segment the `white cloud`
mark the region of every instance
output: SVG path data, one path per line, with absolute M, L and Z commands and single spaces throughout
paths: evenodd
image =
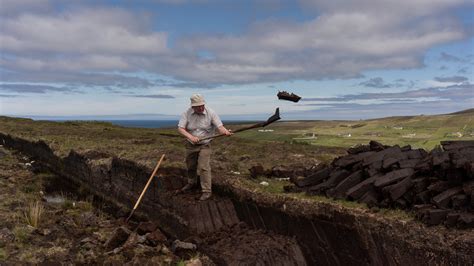
M 247 82 L 274 81 L 296 79 L 346 78 L 359 76 L 361 72 L 374 69 L 414 68 L 422 66 L 424 53 L 433 46 L 460 40 L 466 37 L 465 31 L 455 18 L 444 9 L 462 6 L 462 1 L 351 1 L 337 1 L 333 3 L 328 1 L 312 1 L 312 7 L 317 8 L 320 14 L 317 18 L 301 23 L 284 23 L 276 21 L 268 21 L 255 24 L 247 33 L 241 35 L 211 36 L 183 40 L 180 44 L 184 50 L 196 53 L 201 50 L 210 51 L 214 59 L 210 62 L 196 61 L 180 71 L 179 77 L 185 79 L 190 77 L 202 81 L 232 83 L 242 81 L 235 76 L 245 77 Z M 206 67 L 212 64 L 212 68 Z
M 350 1 L 342 0 L 334 0 L 330 1 L 322 0 L 299 0 L 300 3 L 307 8 L 322 12 L 350 12 L 363 10 L 364 12 L 376 14 L 386 13 L 386 15 L 417 16 L 423 16 L 441 12 L 451 8 L 466 4 L 472 4 L 472 0 L 393 0 L 354 0 Z
M 433 46 L 460 40 L 468 35 L 451 10 L 473 3 L 456 0 L 409 0 L 311 1 L 301 0 L 301 4 L 309 10 L 314 10 L 315 18 L 301 22 L 285 22 L 270 20 L 257 22 L 241 34 L 196 36 L 176 39 L 173 47 L 167 47 L 168 33 L 153 31 L 152 18 L 146 14 L 115 8 L 65 8 L 63 12 L 54 14 L 28 12 L 4 18 L 0 30 L 0 51 L 9 57 L 0 58 L 0 66 L 7 70 L 26 71 L 68 72 L 75 73 L 95 71 L 144 71 L 173 77 L 179 80 L 199 84 L 235 84 L 304 79 L 309 80 L 332 78 L 345 78 L 358 77 L 366 70 L 412 68 L 423 66 L 424 53 Z M 198 55 L 204 50 L 211 56 L 204 58 Z M 190 1 L 169 1 L 184 4 Z
M 33 53 L 37 52 L 75 54 L 99 53 L 104 55 L 117 54 L 128 54 L 155 55 L 166 51 L 167 33 L 144 31 L 147 21 L 120 9 L 80 9 L 51 16 L 26 13 L 12 18 L 7 18 L 3 21 L 1 30 L 2 36 L 1 49 L 8 52 L 24 52 Z
M 120 56 L 96 55 L 86 55 L 82 56 L 78 56 L 62 58 L 30 58 L 18 57 L 13 60 L 3 60 L 3 64 L 8 62 L 10 69 L 16 69 L 30 71 L 58 71 L 56 70 L 65 71 L 69 71 L 73 72 L 76 71 L 80 72 L 85 70 L 92 71 L 108 70 L 112 69 L 117 70 L 126 70 L 129 66 L 127 62 Z
M 422 82 L 428 86 L 436 87 L 447 86 L 451 86 L 459 84 L 460 83 L 452 82 L 442 82 L 435 80 L 424 80 L 426 81 Z

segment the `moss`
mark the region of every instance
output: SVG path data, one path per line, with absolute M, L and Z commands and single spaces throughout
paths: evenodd
M 327 203 L 336 204 L 347 208 L 368 209 L 367 205 L 365 204 L 352 201 L 337 199 L 329 198 L 324 196 L 316 195 L 308 195 L 304 193 L 288 193 L 287 195 L 293 198 L 309 200 L 310 201 Z
M 247 187 L 250 187 L 255 190 L 261 192 L 265 192 L 274 194 L 278 194 L 283 192 L 283 186 L 287 184 L 289 184 L 289 182 L 285 181 L 278 181 L 268 178 L 261 176 L 258 177 L 254 179 L 250 179 L 244 178 L 240 179 L 242 184 Z M 269 184 L 267 185 L 263 185 L 259 184 L 262 182 L 266 182 Z
M 16 241 L 23 244 L 27 243 L 30 237 L 30 233 L 32 231 L 23 226 L 16 226 L 13 230 L 13 232 L 15 236 L 15 241 Z
M 6 251 L 2 248 L 0 248 L 0 261 L 3 261 L 7 259 L 8 255 Z
M 22 249 L 22 251 L 19 255 L 19 259 L 21 262 L 25 262 L 31 264 L 39 264 L 40 261 L 37 255 L 39 254 L 43 254 L 44 248 L 29 248 L 25 249 Z
M 40 188 L 36 182 L 32 183 L 28 183 L 21 187 L 21 191 L 25 193 L 30 193 L 39 192 L 40 190 Z
M 76 203 L 71 200 L 67 198 L 65 198 L 63 204 L 62 202 L 61 206 L 64 210 L 68 210 L 74 208 Z
M 383 208 L 381 209 L 380 209 L 379 213 L 386 217 L 390 217 L 397 218 L 405 220 L 414 220 L 415 218 L 414 214 L 412 212 L 408 212 L 403 210 L 397 209 L 387 209 Z
M 85 201 L 81 201 L 77 202 L 76 207 L 80 209 L 81 211 L 86 212 L 94 210 L 93 201 L 93 197 L 91 196 L 92 197 L 88 197 Z
M 284 193 L 283 187 L 286 185 L 291 185 L 292 183 L 288 181 L 280 181 L 275 179 L 271 179 L 264 177 L 258 177 L 255 179 L 241 179 L 241 183 L 246 187 L 250 187 L 253 191 L 268 193 L 274 195 L 278 195 L 291 198 L 298 199 L 302 199 L 307 200 L 313 202 L 317 202 L 335 204 L 346 208 L 353 209 L 369 210 L 369 208 L 366 204 L 353 201 L 344 200 L 329 198 L 325 196 L 317 195 L 308 195 L 305 193 Z M 413 213 L 398 209 L 392 209 L 380 208 L 377 213 L 383 217 L 400 219 L 407 221 L 415 220 Z M 268 182 L 268 186 L 264 186 L 259 183 L 263 181 Z

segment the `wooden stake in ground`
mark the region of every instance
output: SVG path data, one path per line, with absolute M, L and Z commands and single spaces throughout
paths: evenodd
M 130 214 L 126 220 L 127 224 L 129 220 L 130 219 L 137 208 L 148 187 L 150 184 L 157 171 L 160 166 L 161 163 L 165 156 L 165 154 L 163 154 L 157 164 L 153 172 L 144 188 L 135 205 L 133 209 Z

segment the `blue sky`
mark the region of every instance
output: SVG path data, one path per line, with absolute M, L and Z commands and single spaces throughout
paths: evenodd
M 474 1 L 446 0 L 366 0 L 342 1 L 302 0 L 298 1 L 278 0 L 198 0 L 106 1 L 0 0 L 0 115 L 42 118 L 47 117 L 96 118 L 173 119 L 188 108 L 190 94 L 203 93 L 208 104 L 225 119 L 265 119 L 279 106 L 283 119 L 362 119 L 388 116 L 448 113 L 474 107 L 473 67 L 474 63 Z M 278 100 L 276 95 L 279 90 L 294 92 L 303 98 L 299 103 Z

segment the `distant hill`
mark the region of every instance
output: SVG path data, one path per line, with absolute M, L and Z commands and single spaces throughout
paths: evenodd
M 89 115 L 67 116 L 46 116 L 34 115 L 22 116 L 20 117 L 29 118 L 35 120 L 48 120 L 52 121 L 63 120 L 96 120 L 100 121 L 117 120 L 178 120 L 179 116 L 175 115 L 153 114 L 122 114 L 120 115 Z
M 371 140 L 375 140 L 387 145 L 410 145 L 416 148 L 432 149 L 442 141 L 449 140 L 474 140 L 474 108 L 449 114 L 388 117 L 368 120 L 325 120 L 297 121 L 281 120 L 266 127 L 272 131 L 251 130 L 236 134 L 235 138 L 245 139 L 252 141 L 284 142 L 290 144 L 298 144 L 345 148 L 360 144 L 367 144 Z M 45 138 L 45 132 L 52 132 L 56 134 L 61 131 L 68 135 L 80 129 L 94 129 L 102 135 L 105 128 L 115 128 L 112 124 L 103 122 L 77 121 L 61 123 L 46 121 L 33 121 L 28 119 L 14 118 L 0 116 L 0 132 L 26 132 L 30 135 L 38 134 L 41 138 Z M 120 128 L 119 131 L 130 132 L 142 132 L 149 132 L 143 129 Z M 228 126 L 234 130 L 243 126 L 244 122 L 240 124 L 232 124 Z M 172 129 L 174 134 L 176 129 Z
M 448 114 L 382 117 L 384 118 L 361 120 L 324 120 L 302 121 L 280 121 L 270 126 L 275 131 L 271 134 L 252 131 L 240 134 L 241 138 L 258 139 L 272 141 L 283 141 L 291 143 L 301 143 L 322 146 L 327 146 L 348 147 L 359 144 L 367 144 L 371 140 L 375 140 L 388 145 L 412 145 L 412 147 L 431 149 L 444 140 L 474 140 L 474 108 Z
M 473 114 L 474 116 L 474 108 L 470 108 L 472 109 L 467 109 L 465 110 L 452 113 L 448 114 L 450 115 L 463 114 Z

